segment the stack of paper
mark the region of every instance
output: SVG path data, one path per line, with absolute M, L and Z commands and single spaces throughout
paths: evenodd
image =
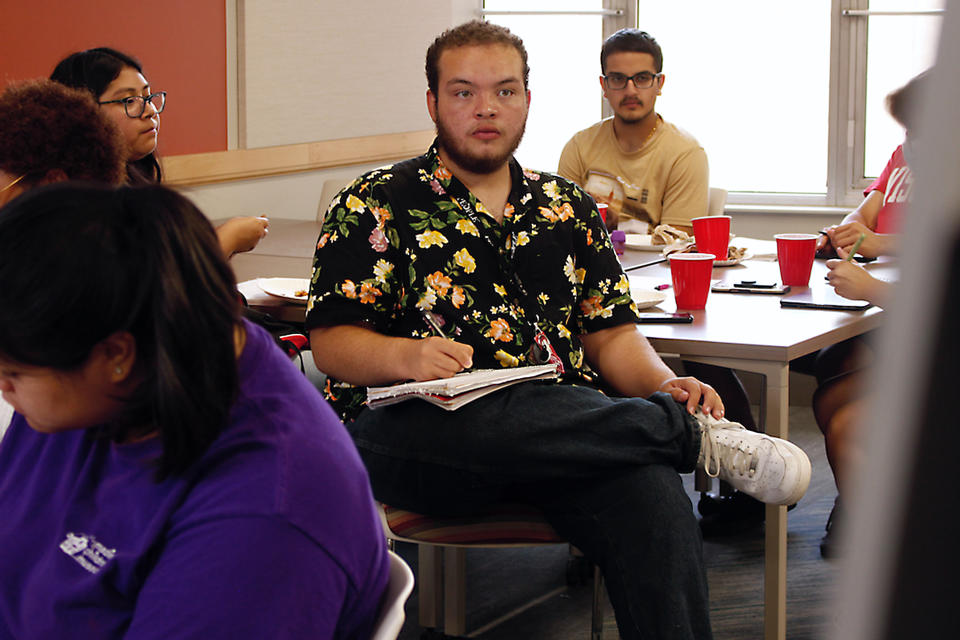
M 449 378 L 420 382 L 412 382 L 383 387 L 370 387 L 367 391 L 367 405 L 371 409 L 415 398 L 419 398 L 448 410 L 453 410 L 487 394 L 522 381 L 548 379 L 554 379 L 558 376 L 555 364 L 540 365 L 503 369 L 485 369 L 461 373 Z

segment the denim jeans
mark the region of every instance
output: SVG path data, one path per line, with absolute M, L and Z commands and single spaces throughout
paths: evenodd
M 709 606 L 700 532 L 678 473 L 692 471 L 700 452 L 699 428 L 684 408 L 662 392 L 647 398 L 611 398 L 589 388 L 539 383 L 522 383 L 479 399 L 451 413 L 417 399 L 362 413 L 348 427 L 368 468 L 376 499 L 397 507 L 433 515 L 465 515 L 482 505 L 506 502 L 530 504 L 542 510 L 548 522 L 602 570 L 622 638 L 710 638 Z

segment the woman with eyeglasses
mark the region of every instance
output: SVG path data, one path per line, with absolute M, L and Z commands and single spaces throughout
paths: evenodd
M 50 78 L 67 86 L 86 90 L 92 93 L 104 113 L 121 131 L 125 144 L 127 175 L 127 182 L 132 185 L 162 182 L 162 173 L 156 150 L 160 125 L 160 114 L 165 108 L 166 92 L 154 90 L 144 75 L 142 65 L 131 56 L 107 47 L 100 47 L 73 53 L 58 63 Z M 268 221 L 265 216 L 233 218 L 217 228 L 218 237 L 227 256 L 253 249 L 268 232 Z
M 276 346 L 268 333 L 241 318 L 234 278 L 207 219 L 190 201 L 163 186 L 109 188 L 63 183 L 36 188 L 0 208 L 0 393 L 16 412 L 0 446 L 0 638 L 311 638 L 368 639 L 389 577 L 386 547 L 364 466 L 346 430 L 316 390 Z

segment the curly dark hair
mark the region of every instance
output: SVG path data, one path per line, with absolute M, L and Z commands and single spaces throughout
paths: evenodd
M 0 96 L 0 168 L 12 175 L 25 175 L 24 184 L 35 185 L 44 182 L 50 171 L 60 171 L 68 178 L 115 184 L 124 181 L 125 168 L 122 137 L 113 124 L 100 114 L 99 108 L 88 92 L 69 88 L 49 80 L 31 80 L 11 85 Z
M 512 47 L 516 49 L 521 58 L 523 69 L 523 80 L 524 88 L 528 88 L 529 70 L 527 52 L 521 39 L 506 28 L 492 23 L 478 20 L 474 20 L 445 31 L 435 39 L 428 49 L 426 56 L 425 68 L 428 82 L 428 87 L 435 96 L 438 90 L 438 62 L 443 50 L 467 46 L 499 44 Z

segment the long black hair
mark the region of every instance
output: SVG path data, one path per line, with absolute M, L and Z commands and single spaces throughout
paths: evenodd
M 117 78 L 124 68 L 129 67 L 142 74 L 143 70 L 141 63 L 131 56 L 107 47 L 98 47 L 71 54 L 59 62 L 52 73 L 50 79 L 70 87 L 89 90 L 97 101 L 113 80 Z M 162 174 L 157 152 L 153 151 L 143 158 L 127 163 L 128 182 L 132 185 L 158 183 L 162 181 Z
M 124 400 L 122 413 L 102 431 L 119 442 L 155 432 L 162 438 L 163 449 L 159 477 L 182 471 L 199 458 L 224 427 L 237 392 L 238 380 L 234 334 L 240 320 L 235 278 L 222 253 L 213 228 L 203 214 L 186 198 L 162 186 L 112 188 L 69 182 L 36 188 L 10 202 L 0 213 L 0 358 L 16 363 L 70 372 L 84 365 L 96 345 L 115 332 L 130 332 L 136 343 L 136 389 Z

